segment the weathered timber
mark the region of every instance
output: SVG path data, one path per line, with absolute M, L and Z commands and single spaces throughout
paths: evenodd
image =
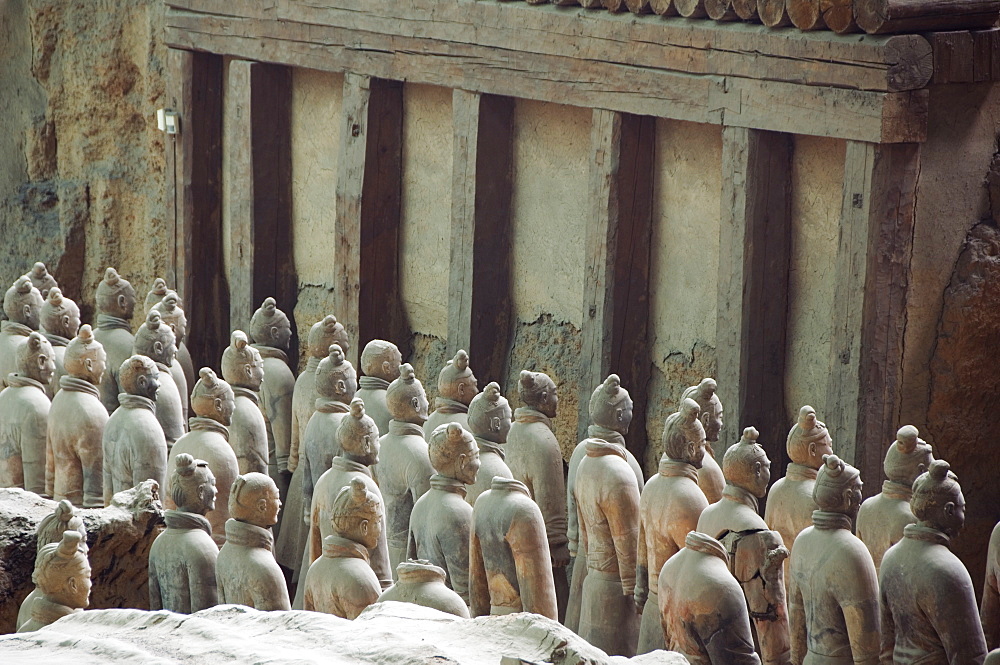
M 766 26 L 770 28 L 786 27 L 792 25 L 786 6 L 786 0 L 758 0 L 757 3 L 758 16 L 761 22 Z
M 826 28 L 821 7 L 821 0 L 786 0 L 786 11 L 790 20 L 794 26 L 801 30 L 807 31 L 816 30 L 821 30 Z
M 854 0 L 856 21 L 865 32 L 872 34 L 943 31 L 965 29 L 984 29 L 993 27 L 1000 16 L 1000 0 Z
M 931 82 L 935 84 L 952 83 L 973 83 L 996 80 L 1000 74 L 1000 28 L 984 31 L 962 31 L 933 33 L 928 35 L 934 53 L 934 74 Z
M 645 14 L 652 13 L 653 9 L 650 4 L 650 0 L 625 0 L 629 11 L 635 14 Z
M 590 204 L 592 211 L 586 227 L 586 260 L 583 309 L 585 318 L 581 356 L 579 404 L 588 405 L 593 389 L 612 371 L 618 373 L 624 386 L 640 396 L 648 382 L 651 365 L 647 343 L 650 247 L 652 215 L 655 119 L 597 109 L 593 113 L 591 141 Z M 645 427 L 632 427 L 627 438 L 628 448 L 640 459 L 644 459 L 646 444 Z M 645 423 L 645 400 L 635 399 L 633 423 Z M 583 405 L 578 422 L 580 439 L 585 436 L 589 410 Z
M 226 152 L 226 169 L 223 179 L 229 202 L 226 214 L 229 224 L 230 259 L 228 269 L 228 280 L 230 305 L 229 316 L 230 328 L 248 330 L 249 321 L 256 306 L 253 291 L 254 259 L 254 192 L 252 134 L 252 102 L 251 69 L 256 63 L 243 60 L 234 60 L 229 63 L 224 100 L 224 114 L 231 122 L 225 123 L 223 147 Z
M 686 18 L 701 18 L 707 16 L 705 5 L 705 0 L 674 0 L 674 4 L 679 14 Z
M 792 143 L 790 135 L 726 126 L 723 130 L 723 179 L 718 288 L 717 351 L 719 396 L 726 408 L 726 429 L 720 441 L 730 442 L 747 426 L 753 425 L 761 432 L 760 439 L 775 469 L 783 468 L 787 459 L 784 440 L 788 425 L 785 419 L 784 389 L 791 224 L 791 171 Z
M 704 0 L 705 11 L 709 18 L 718 21 L 730 21 L 739 19 L 734 7 L 732 0 Z
M 622 12 L 628 10 L 628 6 L 625 0 L 601 0 L 601 5 L 606 9 L 612 12 Z
M 879 478 L 886 448 L 898 427 L 902 392 L 902 357 L 914 222 L 916 180 L 919 172 L 919 146 L 914 144 L 878 145 L 851 141 L 847 145 L 843 197 L 836 267 L 830 378 L 828 384 L 826 418 L 837 452 L 860 469 L 864 478 Z M 878 493 L 878 483 L 866 483 L 865 494 Z
M 847 34 L 861 31 L 854 18 L 853 0 L 821 0 L 820 4 L 824 22 L 828 28 L 839 34 Z
M 758 15 L 757 0 L 732 0 L 733 8 L 739 18 L 748 21 L 756 21 L 759 19 Z
M 510 204 L 513 187 L 513 144 L 512 137 L 514 100 L 455 89 L 452 105 L 454 136 L 449 278 L 448 331 L 448 357 L 453 356 L 459 348 L 468 350 L 481 377 L 507 376 L 506 360 L 511 336 L 511 283 Z
M 670 17 L 677 16 L 678 12 L 675 4 L 673 0 L 650 0 L 650 5 L 654 13 L 659 16 Z

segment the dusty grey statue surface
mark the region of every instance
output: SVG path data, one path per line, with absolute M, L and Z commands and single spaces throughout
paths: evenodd
M 236 455 L 240 474 L 255 472 L 267 474 L 268 462 L 268 445 L 265 420 L 259 406 L 259 391 L 264 374 L 263 361 L 258 351 L 250 345 L 244 331 L 237 330 L 232 332 L 230 344 L 222 354 L 222 376 L 234 391 L 235 405 L 229 432 L 229 441 Z
M 435 400 L 435 408 L 424 424 L 424 434 L 427 439 L 438 426 L 452 422 L 457 422 L 468 429 L 468 406 L 473 398 L 478 392 L 477 380 L 469 366 L 469 357 L 466 351 L 461 350 L 441 369 L 438 379 L 438 396 Z
M 445 584 L 446 574 L 443 569 L 423 560 L 409 560 L 400 564 L 397 568 L 398 581 L 383 592 L 378 598 L 378 602 L 389 601 L 405 602 L 428 607 L 464 618 L 470 618 L 469 609 L 461 597 Z
M 105 347 L 109 370 L 103 378 L 100 386 L 101 400 L 110 415 L 118 406 L 117 398 L 119 391 L 117 371 L 125 360 L 134 354 L 134 338 L 131 331 L 131 322 L 136 302 L 136 294 L 131 284 L 119 275 L 115 268 L 109 267 L 105 272 L 105 276 L 98 286 L 96 294 L 97 316 L 93 337 Z
M 512 414 L 507 400 L 502 396 L 499 386 L 496 382 L 490 382 L 483 391 L 475 396 L 470 403 L 468 414 L 468 429 L 473 435 L 479 448 L 480 469 L 475 482 L 467 487 L 466 500 L 472 507 L 480 495 L 491 488 L 493 477 L 513 478 L 513 474 L 506 463 L 505 443 L 512 424 L 511 420 Z
M 33 601 L 30 612 L 30 618 L 19 628 L 17 632 L 30 632 L 48 625 L 67 615 L 81 611 L 89 604 L 91 585 L 91 570 L 87 556 L 86 544 L 82 535 L 76 529 L 63 532 L 61 542 L 46 545 L 39 549 L 35 562 L 34 579 L 40 594 Z
M 386 392 L 390 382 L 399 376 L 399 367 L 402 362 L 401 355 L 396 345 L 384 340 L 371 340 L 365 347 L 361 355 L 360 362 L 361 369 L 364 375 L 359 378 L 359 388 L 357 395 L 365 404 L 366 412 L 372 417 L 381 433 L 387 433 L 391 417 L 386 400 Z
M 38 330 L 43 302 L 40 292 L 31 284 L 31 280 L 26 276 L 21 276 L 4 294 L 3 309 L 7 319 L 0 322 L 0 378 L 5 378 L 9 374 L 17 372 L 17 349 L 26 339 L 31 332 Z
M 705 440 L 703 444 L 706 452 L 702 465 L 698 470 L 699 484 L 711 504 L 721 499 L 726 483 L 723 472 L 715 458 L 714 444 L 718 442 L 723 423 L 723 406 L 717 394 L 717 382 L 711 378 L 705 378 L 698 385 L 689 387 L 682 393 L 682 400 L 690 398 L 698 404 L 700 411 L 699 416 L 705 431 Z
M 49 273 L 45 264 L 37 261 L 26 275 L 30 280 L 33 286 L 38 289 L 43 299 L 46 299 L 52 288 L 57 288 L 58 284 L 54 276 Z
M 183 418 L 189 417 L 189 396 L 195 382 L 194 371 L 190 354 L 184 344 L 184 340 L 187 334 L 187 320 L 184 312 L 180 305 L 180 299 L 176 292 L 168 290 L 160 302 L 154 305 L 150 311 L 159 311 L 162 322 L 170 327 L 175 336 L 175 353 L 169 365 L 170 374 L 176 385 L 181 398 Z
M 0 393 L 0 487 L 19 487 L 41 495 L 45 495 L 45 475 L 48 417 L 51 405 L 46 389 L 53 378 L 55 368 L 53 348 L 45 337 L 37 332 L 32 332 L 16 350 L 17 372 L 6 376 L 6 387 Z
M 65 375 L 64 362 L 65 349 L 71 339 L 76 336 L 81 323 L 79 309 L 76 303 L 63 295 L 59 287 L 54 287 L 49 290 L 48 295 L 42 307 L 40 319 L 41 331 L 49 341 L 53 348 L 55 365 L 56 369 L 51 382 L 46 389 L 51 399 L 59 390 L 59 380 Z
M 134 338 L 134 353 L 151 359 L 156 365 L 159 371 L 159 388 L 156 393 L 155 400 L 156 404 L 155 415 L 163 430 L 168 449 L 186 432 L 185 422 L 186 412 L 179 388 L 171 371 L 171 366 L 176 353 L 175 335 L 170 327 L 162 321 L 159 311 L 152 309 L 145 322 L 137 331 Z

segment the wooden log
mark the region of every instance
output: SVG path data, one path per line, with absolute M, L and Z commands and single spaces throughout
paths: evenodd
M 739 18 L 746 21 L 755 21 L 759 20 L 758 13 L 757 0 L 732 0 L 733 8 Z
M 847 34 L 861 31 L 854 18 L 853 0 L 821 0 L 821 9 L 823 16 L 823 20 L 828 28 L 839 34 Z
M 868 34 L 945 31 L 965 29 L 986 29 L 994 27 L 1000 17 L 1000 0 L 854 0 L 856 22 Z
M 704 0 L 705 10 L 709 18 L 718 21 L 731 21 L 739 18 L 733 5 L 733 0 Z
M 650 0 L 650 6 L 655 14 L 668 17 L 673 16 L 677 16 L 678 12 L 674 0 Z
M 648 14 L 653 12 L 652 6 L 650 4 L 650 0 L 626 0 L 626 4 L 630 12 L 634 14 Z
M 764 25 L 771 28 L 791 26 L 791 21 L 786 9 L 786 4 L 785 0 L 757 0 L 757 9 L 758 17 Z
M 933 51 L 934 72 L 932 80 L 932 84 L 959 83 L 976 83 L 996 80 L 1000 73 L 1000 28 L 983 31 L 961 31 L 932 33 L 927 36 Z
M 786 0 L 786 11 L 790 20 L 794 26 L 801 30 L 805 31 L 818 30 L 826 28 L 823 18 L 823 14 L 821 8 L 821 0 Z
M 629 10 L 626 0 L 601 0 L 601 5 L 610 12 L 617 13 Z
M 701 18 L 707 16 L 705 5 L 705 0 L 673 0 L 675 6 L 679 14 L 686 18 Z

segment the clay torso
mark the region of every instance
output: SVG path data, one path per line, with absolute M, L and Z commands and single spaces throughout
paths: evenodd
M 183 404 L 178 387 L 171 373 L 170 368 L 161 363 L 156 363 L 159 373 L 160 387 L 156 394 L 156 418 L 162 428 L 166 441 L 168 449 L 172 448 L 175 442 L 183 436 L 186 430 Z
M 162 429 L 154 414 L 155 406 L 153 401 L 140 395 L 119 394 L 120 407 L 111 415 L 106 425 L 102 441 L 103 450 L 104 504 L 109 505 L 114 494 L 129 489 L 150 478 L 156 480 L 162 492 L 166 489 L 167 447 Z
M 8 387 L 0 391 L 0 487 L 19 487 L 40 495 L 45 493 L 45 472 L 47 425 L 51 404 L 40 382 L 14 374 L 8 375 L 7 382 Z
M 391 418 L 386 401 L 386 391 L 390 383 L 377 377 L 361 376 L 359 380 L 359 388 L 355 396 L 363 400 L 366 412 L 375 422 L 381 435 L 388 432 L 389 422 Z
M 324 540 L 323 555 L 311 565 L 305 579 L 304 609 L 327 613 L 353 620 L 367 607 L 378 600 L 381 590 L 378 580 L 368 563 L 368 554 L 364 546 L 337 535 L 331 535 Z
M 268 459 L 266 424 L 259 407 L 259 399 L 256 392 L 243 387 L 233 386 L 235 398 L 235 407 L 229 431 L 230 435 L 229 440 L 236 456 L 240 475 L 254 472 L 267 473 Z
M 16 632 L 31 632 L 53 623 L 64 616 L 84 611 L 82 609 L 76 608 L 72 608 L 55 603 L 40 595 L 33 600 L 30 612 L 30 619 L 19 628 Z
M 278 349 L 257 344 L 252 345 L 260 351 L 264 365 L 264 376 L 259 394 L 262 412 L 265 418 L 267 428 L 269 457 L 273 453 L 273 462 L 279 472 L 287 471 L 291 442 L 292 400 L 295 383 L 295 378 L 285 359 L 285 354 Z
M 470 618 L 469 609 L 459 596 L 445 585 L 445 571 L 437 566 L 425 561 L 408 561 L 401 564 L 397 572 L 399 578 L 397 582 L 378 597 L 378 602 L 389 601 L 406 602 L 435 609 L 464 618 Z
M 992 650 L 1000 646 L 1000 523 L 993 530 L 990 538 L 987 555 L 985 580 L 983 590 L 981 613 L 982 624 L 988 648 Z
M 55 369 L 51 380 L 48 386 L 46 386 L 46 392 L 51 399 L 60 390 L 59 383 L 60 379 L 67 374 L 64 368 L 64 361 L 66 346 L 69 342 L 66 338 L 51 334 L 45 333 L 46 338 L 48 339 L 53 349 Z
M 467 604 L 469 597 L 469 544 L 472 520 L 472 507 L 465 501 L 466 487 L 461 481 L 436 474 L 430 477 L 430 490 L 418 498 L 411 512 L 407 552 L 407 558 L 428 560 L 446 571 L 446 584 L 456 592 Z
M 164 516 L 167 528 L 156 538 L 150 550 L 149 567 L 150 610 L 165 609 L 180 613 L 193 613 L 216 605 L 219 601 L 216 580 L 216 560 L 220 550 L 210 535 L 211 525 L 202 515 L 167 509 Z
M 812 497 L 817 472 L 813 468 L 794 463 L 789 463 L 785 477 L 776 481 L 768 492 L 764 518 L 769 528 L 778 532 L 786 546 L 791 547 L 799 533 L 812 524 L 812 513 L 817 507 Z M 785 560 L 785 579 L 788 580 L 790 559 Z
M 284 577 L 273 555 L 273 538 L 270 529 L 228 518 L 225 525 L 226 541 L 219 553 L 216 567 L 220 602 L 240 604 L 264 611 L 291 609 L 288 593 Z
M 348 405 L 332 400 L 321 400 L 321 407 L 311 415 L 303 437 L 299 463 L 304 466 L 302 471 L 303 495 L 302 504 L 306 514 L 310 514 L 315 487 L 320 478 L 331 466 L 333 459 L 341 453 L 336 433 L 341 422 L 349 411 Z
M 714 503 L 720 500 L 726 485 L 725 477 L 719 464 L 715 459 L 710 444 L 706 443 L 704 455 L 701 468 L 697 469 L 698 483 L 709 503 Z
M 493 477 L 513 478 L 513 474 L 506 463 L 504 445 L 498 444 L 480 437 L 476 437 L 480 455 L 481 466 L 478 473 L 476 483 L 467 486 L 466 499 L 470 506 L 474 506 L 477 499 L 484 492 L 490 489 Z
M 468 406 L 458 401 L 440 397 L 435 399 L 435 410 L 429 415 L 428 419 L 423 426 L 424 435 L 425 439 L 429 439 L 434 430 L 440 426 L 452 422 L 456 422 L 460 424 L 468 431 Z
M 128 320 L 104 314 L 99 314 L 94 331 L 94 338 L 102 344 L 107 355 L 107 368 L 103 375 L 100 387 L 100 400 L 110 414 L 118 407 L 118 396 L 119 392 L 118 373 L 121 366 L 133 353 L 134 339 Z
M 31 327 L 9 320 L 2 320 L 0 324 L 0 377 L 7 377 L 10 373 L 17 373 L 17 364 L 16 353 L 19 346 L 25 341 L 32 331 Z
M 316 395 L 315 388 L 315 374 L 320 362 L 321 358 L 310 356 L 307 361 L 306 367 L 295 380 L 293 389 L 291 413 L 292 420 L 291 425 L 289 451 L 289 468 L 294 471 L 302 461 L 304 441 L 308 424 L 315 410 Z
M 68 499 L 75 505 L 86 507 L 103 507 L 103 460 L 102 437 L 108 418 L 108 413 L 101 404 L 97 387 L 82 379 L 66 376 L 61 381 L 61 390 L 52 403 L 49 415 L 46 490 L 55 500 Z
M 883 483 L 883 492 L 868 499 L 862 504 L 857 517 L 857 535 L 866 545 L 873 559 L 877 573 L 880 568 L 882 559 L 888 548 L 901 540 L 905 526 L 917 522 L 910 508 L 909 501 L 913 491 L 908 487 L 888 480 Z

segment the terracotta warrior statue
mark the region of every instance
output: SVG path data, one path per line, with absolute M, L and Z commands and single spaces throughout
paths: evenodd
M 33 286 L 38 289 L 42 298 L 46 299 L 51 289 L 56 288 L 58 284 L 54 277 L 49 273 L 45 264 L 37 261 L 26 275 L 31 281 Z
M 696 530 L 720 541 L 728 553 L 730 571 L 742 587 L 758 638 L 764 664 L 790 664 L 790 645 L 783 565 L 789 553 L 776 531 L 770 531 L 758 511 L 758 500 L 765 497 L 770 479 L 770 462 L 763 448 L 757 443 L 758 433 L 754 427 L 749 427 L 744 430 L 741 440 L 728 449 L 723 458 L 723 470 L 727 481 L 722 500 L 707 507 L 700 516 Z
M 159 387 L 155 399 L 156 404 L 155 415 L 163 430 L 168 450 L 183 436 L 186 430 L 185 423 L 185 411 L 179 388 L 170 369 L 176 352 L 175 336 L 171 328 L 162 322 L 159 311 L 153 309 L 147 316 L 146 322 L 137 330 L 134 342 L 134 353 L 152 359 L 159 371 Z
M 45 391 L 53 376 L 55 369 L 53 349 L 45 337 L 33 331 L 16 350 L 17 372 L 6 376 L 6 388 L 0 391 L 0 487 L 19 487 L 40 495 L 45 494 L 45 475 L 48 419 L 51 403 Z
M 544 519 L 552 565 L 560 622 L 565 620 L 569 589 L 566 567 L 570 560 L 566 534 L 566 492 L 561 449 L 554 433 L 552 419 L 556 417 L 558 403 L 557 388 L 551 378 L 542 373 L 521 370 L 517 391 L 524 405 L 514 411 L 514 421 L 507 436 L 506 451 L 508 455 L 506 461 L 513 477 L 526 485 L 530 495 L 541 510 Z
M 273 537 L 270 529 L 277 521 L 281 503 L 277 486 L 268 475 L 256 472 L 238 476 L 232 486 L 228 501 L 231 518 L 226 522 L 226 541 L 219 553 L 216 567 L 220 602 L 239 604 L 265 611 L 276 610 L 290 610 L 291 606 L 284 576 L 273 555 Z
M 262 382 L 264 371 L 263 361 L 258 351 L 248 343 L 247 337 L 243 331 L 237 330 L 232 332 L 230 345 L 224 350 L 221 363 L 223 378 L 233 388 L 235 403 L 229 441 L 236 455 L 240 474 L 255 472 L 267 473 L 268 461 L 268 446 L 265 420 L 260 410 L 258 392 Z
M 705 378 L 698 385 L 689 387 L 682 393 L 682 400 L 690 398 L 698 404 L 700 411 L 700 418 L 705 431 L 705 440 L 704 445 L 706 452 L 702 465 L 698 470 L 699 484 L 711 504 L 721 499 L 726 483 L 723 472 L 715 458 L 714 444 L 718 442 L 721 429 L 723 425 L 723 406 L 717 394 L 717 382 L 711 378 Z
M 896 441 L 889 446 L 883 466 L 887 479 L 883 484 L 881 493 L 864 501 L 858 513 L 856 528 L 857 535 L 866 545 L 871 554 L 878 574 L 884 553 L 891 546 L 902 539 L 905 526 L 917 522 L 910 508 L 913 481 L 922 473 L 928 469 L 933 458 L 932 447 L 920 438 L 917 428 L 908 425 L 898 429 Z
M 883 555 L 879 578 L 881 621 L 881 664 L 893 663 L 981 663 L 986 655 L 987 649 L 971 579 L 965 565 L 949 550 L 950 541 L 960 533 L 965 521 L 965 500 L 957 478 L 945 460 L 933 460 L 928 470 L 915 479 L 910 507 L 918 522 L 904 527 L 904 537 Z
M 693 530 L 685 537 L 685 547 L 665 563 L 661 570 L 658 581 L 658 599 L 665 645 L 672 651 L 680 652 L 692 665 L 758 665 L 760 660 L 755 652 L 746 603 L 740 585 L 729 572 L 728 554 L 722 544 L 705 534 Z
M 214 606 L 220 602 L 216 580 L 216 562 L 219 552 L 218 547 L 211 534 L 211 525 L 204 515 L 215 508 L 217 493 L 215 479 L 207 462 L 183 453 L 175 457 L 170 479 L 170 497 L 176 508 L 166 510 L 164 514 L 166 528 L 155 540 L 149 552 L 149 582 L 150 610 L 165 609 L 180 613 L 189 614 Z
M 79 309 L 76 303 L 63 295 L 59 287 L 52 287 L 42 308 L 40 318 L 41 331 L 49 341 L 52 346 L 55 356 L 55 372 L 52 380 L 46 389 L 51 399 L 59 390 L 59 380 L 66 374 L 64 368 L 64 360 L 65 350 L 69 340 L 76 336 L 81 322 Z
M 67 347 L 64 361 L 67 374 L 60 380 L 61 390 L 53 400 L 49 413 L 46 458 L 46 494 L 57 500 L 68 499 L 75 505 L 88 508 L 103 506 L 103 458 L 102 441 L 104 429 L 108 420 L 108 413 L 101 403 L 99 387 L 105 373 L 107 357 L 103 347 L 95 338 L 90 326 L 85 323 Z
M 467 602 L 469 597 L 469 546 L 472 523 L 472 507 L 465 501 L 466 487 L 475 483 L 480 467 L 479 451 L 474 436 L 458 423 L 451 422 L 440 426 L 432 433 L 428 446 L 430 462 L 436 473 L 430 477 L 430 490 L 417 499 L 411 513 L 407 552 L 407 558 L 427 560 L 445 569 L 447 574 L 446 583 Z
M 183 342 L 187 332 L 187 320 L 184 312 L 180 305 L 180 299 L 176 292 L 168 290 L 161 301 L 152 307 L 150 311 L 154 310 L 160 313 L 161 321 L 170 327 L 174 333 L 176 350 L 169 367 L 171 376 L 181 396 L 183 413 L 185 419 L 189 414 L 189 392 L 195 382 L 194 371 L 191 356 Z
M 573 488 L 579 520 L 581 541 L 587 553 L 587 575 L 583 583 L 578 635 L 610 655 L 634 656 L 637 644 L 639 621 L 633 602 L 635 584 L 639 519 L 640 490 L 634 471 L 628 463 L 625 447 L 608 434 L 608 438 L 593 437 L 584 440 L 586 455 L 579 463 Z M 627 432 L 632 416 L 632 400 L 616 375 L 611 374 L 595 392 L 590 403 L 591 420 L 622 436 Z
M 293 473 L 301 462 L 302 448 L 301 444 L 310 419 L 316 408 L 315 375 L 321 361 L 328 357 L 330 347 L 334 344 L 339 345 L 345 358 L 350 348 L 349 340 L 345 329 L 333 315 L 327 315 L 324 319 L 314 324 L 310 329 L 308 337 L 306 368 L 295 380 L 292 402 L 292 420 L 288 467 Z
M 481 465 L 476 482 L 467 488 L 466 501 L 473 506 L 480 494 L 490 489 L 494 477 L 513 478 L 513 474 L 505 462 L 504 445 L 511 426 L 511 410 L 506 399 L 501 395 L 499 385 L 495 382 L 490 382 L 483 391 L 475 396 L 469 406 L 468 417 L 468 429 L 473 435 L 478 446 Z
M 391 418 L 386 401 L 386 391 L 391 381 L 399 376 L 399 367 L 402 362 L 401 355 L 396 345 L 384 340 L 371 340 L 364 348 L 360 360 L 363 376 L 359 378 L 359 388 L 357 395 L 365 404 L 366 412 L 373 418 L 380 432 L 386 433 Z
M 469 609 L 461 597 L 445 584 L 446 574 L 443 569 L 424 560 L 408 560 L 397 567 L 398 581 L 379 595 L 377 602 L 387 601 L 406 602 L 435 609 L 464 618 L 470 618 Z
M 491 488 L 482 494 L 474 509 L 470 549 L 470 599 L 473 616 L 498 615 L 524 611 L 542 615 L 555 620 L 558 612 L 547 537 L 542 512 L 530 497 L 527 487 L 519 481 L 510 478 L 494 477 Z
M 468 425 L 467 410 L 472 399 L 478 392 L 477 380 L 469 366 L 469 357 L 466 351 L 460 349 L 453 359 L 449 360 L 439 373 L 438 382 L 438 396 L 435 401 L 435 409 L 424 425 L 425 438 L 429 438 L 431 434 L 438 426 L 452 422 L 457 422 L 467 429 Z
M 6 291 L 3 304 L 4 313 L 8 319 L 0 321 L 0 378 L 5 378 L 8 374 L 17 372 L 16 352 L 18 348 L 32 332 L 38 330 L 43 302 L 40 292 L 34 287 L 27 276 L 22 276 Z
M 168 289 L 165 279 L 156 276 L 151 287 L 146 296 L 144 303 L 144 313 L 147 314 L 153 306 L 160 302 L 167 293 Z
M 368 562 L 369 552 L 376 547 L 384 522 L 384 511 L 381 499 L 377 494 L 369 491 L 365 482 L 359 478 L 353 478 L 350 485 L 340 490 L 332 505 L 332 522 L 334 533 L 324 538 L 322 556 L 311 565 L 305 579 L 304 609 L 331 614 L 353 620 L 367 607 L 377 601 L 382 590 L 376 576 Z
M 212 369 L 205 367 L 200 370 L 200 379 L 195 385 L 191 398 L 191 405 L 196 416 L 189 419 L 190 431 L 177 440 L 170 452 L 167 468 L 172 468 L 178 455 L 185 453 L 196 459 L 205 460 L 217 481 L 218 497 L 215 508 L 207 512 L 205 516 L 212 525 L 212 537 L 221 546 L 226 540 L 226 522 L 229 518 L 230 490 L 238 474 L 238 463 L 234 452 L 228 441 L 230 424 L 235 407 L 234 393 L 228 383 L 218 378 Z M 166 508 L 176 508 L 171 498 L 174 492 L 168 488 L 164 503 Z
M 1000 652 L 1000 522 L 992 531 L 987 551 L 985 581 L 983 588 L 980 612 L 983 630 L 988 648 L 993 649 L 991 653 Z
M 430 478 L 435 473 L 431 465 L 422 427 L 428 416 L 428 402 L 422 385 L 415 377 L 412 366 L 407 363 L 400 366 L 399 377 L 390 384 L 386 394 L 388 408 L 391 416 L 388 432 L 380 438 L 380 460 L 374 471 L 385 502 L 390 569 L 394 571 L 397 565 L 406 559 L 407 541 L 411 514 L 414 504 L 430 487 Z
M 834 454 L 825 455 L 814 485 L 813 496 L 818 509 L 813 512 L 813 525 L 800 532 L 791 550 L 791 575 L 788 585 L 788 603 L 792 662 L 834 662 L 877 663 L 879 656 L 878 584 L 873 562 L 867 548 L 851 531 L 852 522 L 860 506 L 862 484 L 858 470 L 842 461 Z
M 108 371 L 103 378 L 100 388 L 102 401 L 110 415 L 118 406 L 117 397 L 119 393 L 117 372 L 124 361 L 134 353 L 134 338 L 131 332 L 131 322 L 136 302 L 136 294 L 131 284 L 119 275 L 113 267 L 108 267 L 103 279 L 98 286 L 96 294 L 97 316 L 94 336 L 105 348 L 108 358 Z
M 778 532 L 786 545 L 790 550 L 798 534 L 807 527 L 812 525 L 812 512 L 817 509 L 812 495 L 818 469 L 822 466 L 823 455 L 832 454 L 832 440 L 825 425 L 817 419 L 815 410 L 809 405 L 800 408 L 797 422 L 791 429 L 786 440 L 786 450 L 790 459 L 785 476 L 774 483 L 769 491 L 764 518 L 769 528 Z M 790 559 L 785 559 L 785 582 L 789 579 Z
M 658 473 L 648 481 L 642 491 L 639 508 L 639 531 L 634 599 L 637 610 L 642 614 L 637 653 L 644 653 L 664 648 L 657 593 L 657 581 L 660 569 L 667 560 L 683 549 L 688 532 L 697 530 L 699 517 L 709 504 L 698 482 L 697 471 L 705 457 L 704 430 L 699 419 L 700 409 L 695 401 L 686 397 L 679 406 L 680 410 L 666 419 L 662 437 L 663 454 L 660 460 Z
M 159 487 L 166 488 L 167 470 L 167 447 L 163 431 L 155 416 L 155 398 L 159 388 L 159 370 L 152 360 L 144 356 L 135 355 L 125 361 L 119 371 L 119 381 L 123 392 L 119 396 L 120 406 L 111 416 L 106 424 L 102 441 L 103 457 L 103 481 L 104 505 L 110 506 L 113 494 L 130 489 L 148 479 L 156 480 Z
M 56 621 L 64 616 L 78 612 L 88 606 L 91 587 L 91 572 L 84 537 L 77 530 L 66 530 L 58 543 L 50 543 L 39 549 L 36 557 L 33 578 L 41 594 L 32 602 L 29 620 L 19 628 L 17 632 L 28 632 L 37 630 Z

